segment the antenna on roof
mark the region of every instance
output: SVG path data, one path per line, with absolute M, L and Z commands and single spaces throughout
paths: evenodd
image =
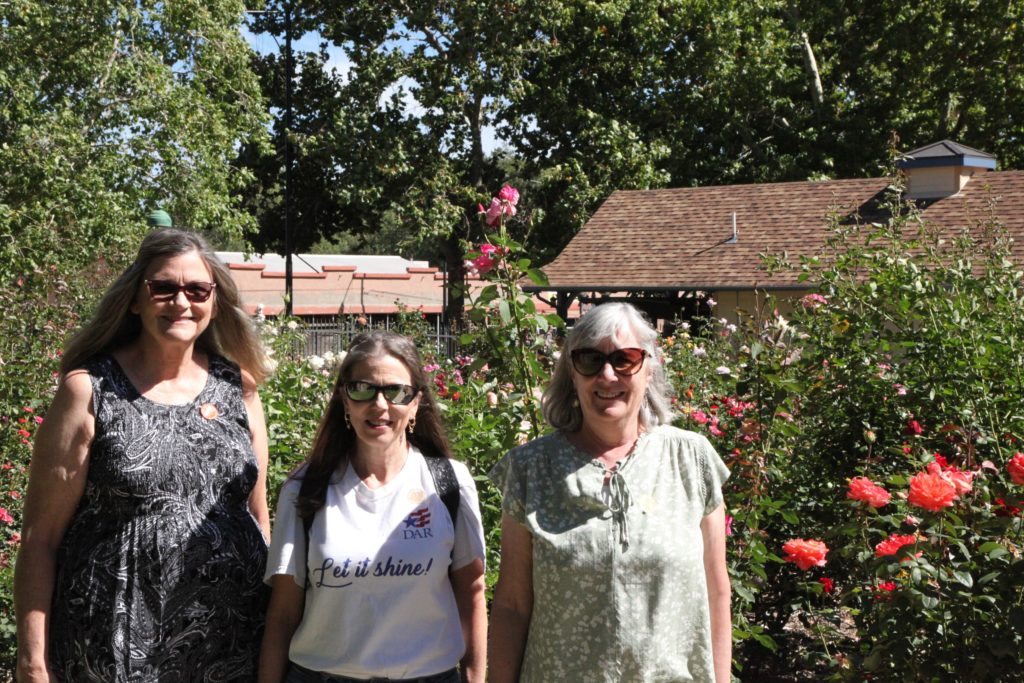
M 726 244 L 734 244 L 738 242 L 737 215 L 735 211 L 732 214 L 732 237 L 724 242 Z

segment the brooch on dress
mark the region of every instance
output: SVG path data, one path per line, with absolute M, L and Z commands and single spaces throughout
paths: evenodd
M 199 408 L 199 412 L 202 417 L 208 420 L 216 419 L 219 415 L 219 411 L 216 405 L 211 403 L 204 403 Z

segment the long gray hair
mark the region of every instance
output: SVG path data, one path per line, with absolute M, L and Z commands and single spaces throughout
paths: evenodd
M 99 302 L 93 315 L 66 344 L 61 366 L 62 374 L 84 366 L 89 359 L 101 353 L 112 351 L 134 341 L 142 331 L 139 317 L 131 312 L 131 306 L 142 286 L 146 271 L 154 261 L 196 252 L 208 267 L 216 284 L 214 304 L 216 315 L 197 341 L 197 346 L 205 352 L 219 354 L 231 360 L 250 373 L 258 383 L 270 376 L 270 364 L 258 335 L 249 317 L 241 307 L 239 292 L 229 272 L 202 237 L 192 232 L 172 228 L 153 230 L 144 238 L 134 261 L 109 287 Z
M 647 354 L 644 364 L 652 373 L 640 411 L 641 425 L 648 430 L 658 425 L 671 423 L 673 416 L 671 405 L 671 387 L 667 381 L 659 350 L 656 344 L 658 333 L 636 307 L 627 303 L 611 302 L 594 307 L 582 317 L 570 331 L 554 370 L 551 380 L 542 397 L 542 413 L 547 422 L 556 429 L 568 432 L 579 431 L 583 422 L 583 415 L 578 403 L 572 378 L 571 354 L 574 349 L 595 347 L 605 340 L 614 340 L 621 330 L 630 330 Z

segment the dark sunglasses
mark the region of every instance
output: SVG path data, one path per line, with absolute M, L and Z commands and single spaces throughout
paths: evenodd
M 216 287 L 215 283 L 195 281 L 182 284 L 169 280 L 145 280 L 151 298 L 158 301 L 167 301 L 176 298 L 179 292 L 183 292 L 188 300 L 194 303 L 201 303 L 208 300 Z
M 415 387 L 403 384 L 377 385 L 363 381 L 345 382 L 345 391 L 350 400 L 357 402 L 363 402 L 375 400 L 378 393 L 382 394 L 388 403 L 394 405 L 409 405 L 419 392 Z
M 647 354 L 645 350 L 638 348 L 622 348 L 606 354 L 596 349 L 588 348 L 578 348 L 571 352 L 572 365 L 579 374 L 586 377 L 594 376 L 600 373 L 606 364 L 610 364 L 615 372 L 622 375 L 634 375 L 639 371 Z

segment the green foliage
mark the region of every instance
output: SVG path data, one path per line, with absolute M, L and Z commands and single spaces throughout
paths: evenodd
M 921 223 L 915 211 L 894 199 L 877 208 L 871 222 L 836 223 L 825 256 L 806 259 L 798 266 L 812 292 L 788 314 L 756 312 L 739 331 L 712 321 L 700 336 L 676 338 L 669 350 L 670 366 L 682 382 L 683 426 L 707 431 L 733 471 L 726 494 L 735 533 L 729 542 L 736 611 L 737 659 L 752 680 L 795 662 L 820 678 L 864 680 L 1020 680 L 1022 586 L 1020 488 L 1010 483 L 1004 465 L 1020 447 L 1022 372 L 1019 346 L 1024 336 L 1022 273 L 1009 260 L 1009 244 L 998 227 L 981 215 L 969 233 L 941 234 Z M 910 477 L 927 469 L 972 479 L 971 488 L 943 512 L 930 512 L 907 502 Z M 802 573 L 780 559 L 782 543 L 795 537 L 822 539 L 830 549 L 827 568 Z M 892 500 L 878 509 L 846 499 L 848 480 L 862 475 L 890 490 Z M 917 536 L 917 543 L 896 554 L 876 557 L 875 546 L 895 534 Z M 818 578 L 832 579 L 836 592 L 827 594 Z M 772 267 L 788 267 L 781 259 L 769 259 Z
M 275 509 L 280 488 L 290 472 L 304 460 L 312 444 L 318 423 L 329 399 L 334 379 L 334 371 L 342 358 L 334 355 L 327 357 L 305 357 L 305 332 L 299 320 L 282 320 L 260 322 L 262 339 L 275 364 L 274 375 L 259 389 L 267 423 L 269 453 L 268 488 L 271 510 Z

